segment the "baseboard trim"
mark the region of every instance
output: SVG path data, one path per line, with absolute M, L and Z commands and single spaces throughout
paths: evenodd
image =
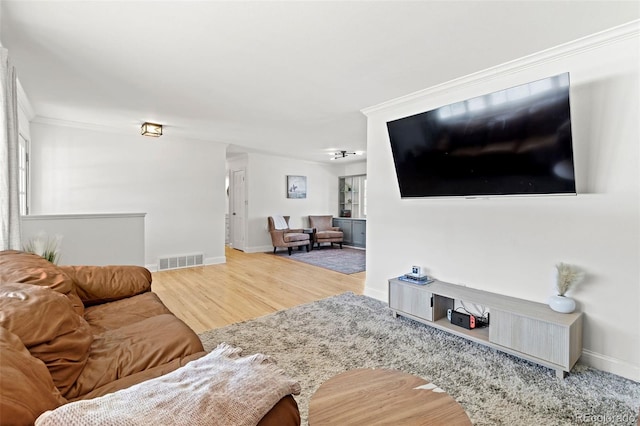
M 158 265 L 156 264 L 147 264 L 143 266 L 151 272 L 158 272 Z
M 255 247 L 248 247 L 243 251 L 246 253 L 257 253 L 272 252 L 273 250 L 273 246 L 259 246 Z
M 382 291 L 370 288 L 365 283 L 364 296 L 368 296 L 386 303 L 388 303 L 388 295 L 386 291 Z
M 226 256 L 218 256 L 220 257 L 205 258 L 204 263 L 204 265 L 209 265 L 222 264 L 226 263 Z
M 640 366 L 631 364 L 625 361 L 594 352 L 586 349 L 583 349 L 580 363 L 587 365 L 591 367 L 627 378 L 636 382 L 640 382 Z
M 264 246 L 250 247 L 244 249 L 243 252 L 248 253 L 272 253 L 274 247 L 269 245 L 270 246 Z M 355 249 L 364 250 L 366 250 L 366 248 L 353 246 L 343 245 L 343 247 L 347 247 Z M 282 251 L 286 249 L 284 248 L 279 248 L 278 250 Z M 294 247 L 295 250 L 298 247 Z M 386 297 L 385 295 L 385 299 L 386 301 Z

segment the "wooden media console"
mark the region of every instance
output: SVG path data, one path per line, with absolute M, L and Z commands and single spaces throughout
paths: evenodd
M 582 352 L 582 313 L 576 312 L 569 314 L 557 313 L 544 304 L 438 281 L 423 285 L 410 283 L 395 278 L 389 280 L 389 305 L 395 316 L 400 315 L 473 341 L 553 369 L 558 377 L 563 378 L 576 363 Z M 447 309 L 454 309 L 455 300 L 480 305 L 490 312 L 489 326 L 469 330 L 450 323 L 447 317 Z

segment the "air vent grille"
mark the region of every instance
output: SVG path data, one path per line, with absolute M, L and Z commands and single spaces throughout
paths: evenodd
M 158 265 L 158 270 L 160 271 L 164 270 L 177 269 L 204 265 L 204 253 L 195 253 L 193 254 L 179 255 L 167 256 L 159 258 Z

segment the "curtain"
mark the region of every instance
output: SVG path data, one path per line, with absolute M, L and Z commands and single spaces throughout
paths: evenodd
M 0 48 L 0 250 L 15 249 L 21 249 L 19 198 L 19 167 L 18 146 L 19 142 L 17 89 L 16 74 L 15 68 L 10 65 L 7 48 Z

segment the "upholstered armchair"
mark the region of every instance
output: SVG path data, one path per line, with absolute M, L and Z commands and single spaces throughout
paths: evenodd
M 332 226 L 332 220 L 333 216 L 329 215 L 322 215 L 318 216 L 309 216 L 310 227 L 314 229 L 314 245 L 316 242 L 319 248 L 321 243 L 330 243 L 333 247 L 333 243 L 339 243 L 341 249 L 342 248 L 343 238 L 343 232 L 337 227 Z
M 275 219 L 271 215 L 268 219 L 268 229 L 270 233 L 275 254 L 278 247 L 286 247 L 288 250 L 288 254 L 291 255 L 293 247 L 297 247 L 306 246 L 306 251 L 308 252 L 310 248 L 310 235 L 303 232 L 303 229 L 289 229 L 289 216 L 282 216 Z

